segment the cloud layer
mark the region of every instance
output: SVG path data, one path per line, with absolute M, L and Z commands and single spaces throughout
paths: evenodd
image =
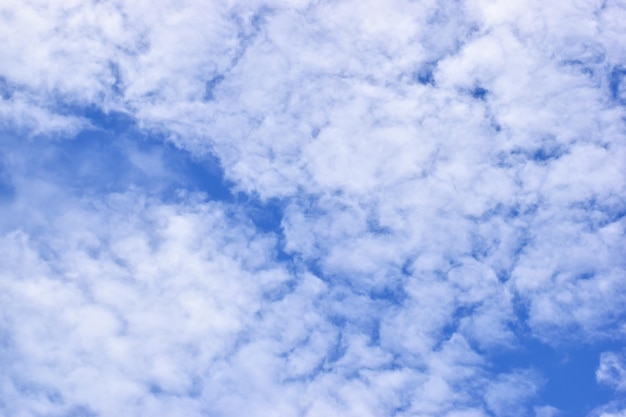
M 513 1 L 346 1 L 304 1 L 226 2 L 9 2 L 0 7 L 0 120 L 3 134 L 0 164 L 1 246 L 0 307 L 0 412 L 7 415 L 362 416 L 487 416 L 622 415 L 626 407 L 617 400 L 624 387 L 623 342 L 626 330 L 625 232 L 626 194 L 626 51 L 626 7 L 618 1 L 529 2 Z M 535 344 L 565 358 L 582 345 L 598 358 L 588 377 L 615 394 L 590 398 L 582 411 L 565 399 L 547 396 L 552 377 Z

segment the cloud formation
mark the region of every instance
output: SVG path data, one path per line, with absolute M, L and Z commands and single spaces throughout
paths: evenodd
M 0 269 L 1 413 L 9 415 L 362 416 L 488 416 L 623 415 L 625 408 L 617 399 L 624 386 L 623 340 L 626 330 L 625 173 L 626 35 L 626 7 L 618 1 L 574 1 L 567 4 L 532 1 L 276 1 L 230 2 L 9 2 L 0 7 L 0 120 L 3 134 L 0 165 L 1 244 L 4 255 Z M 560 397 L 549 397 L 553 369 L 532 350 L 537 344 L 563 358 L 582 345 L 594 352 L 597 383 L 615 389 L 615 396 L 590 398 L 581 411 Z

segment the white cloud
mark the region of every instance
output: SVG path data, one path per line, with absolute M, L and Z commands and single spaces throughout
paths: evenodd
M 5 2 L 0 10 L 0 124 L 6 130 L 4 163 L 16 192 L 1 223 L 3 317 L 11 366 L 1 385 L 6 413 L 64 413 L 80 407 L 105 415 L 448 415 L 453 416 L 526 415 L 541 387 L 540 371 L 490 372 L 490 353 L 516 347 L 520 328 L 547 344 L 617 340 L 624 334 L 624 234 L 625 156 L 621 70 L 624 62 L 623 6 L 617 1 L 530 2 L 512 1 L 418 2 L 398 0 L 383 3 L 370 1 L 140 2 Z M 159 201 L 125 177 L 119 194 L 75 193 L 68 179 L 48 173 L 45 145 L 16 146 L 20 138 L 71 137 L 94 122 L 81 113 L 87 107 L 124 113 L 136 123 L 137 133 L 162 137 L 198 157 L 215 154 L 234 188 L 263 203 L 275 197 L 284 208 L 280 230 L 260 234 L 236 202 L 207 203 L 205 197 L 179 192 L 176 204 Z M 145 152 L 114 137 L 129 162 L 153 179 L 173 178 L 160 152 Z M 611 352 L 603 354 L 597 380 L 620 389 L 622 365 Z M 535 415 L 556 415 L 553 406 L 535 407 Z M 290 262 L 277 262 L 277 248 L 285 251 Z
M 41 388 L 32 388 L 32 395 L 46 397 L 46 391 L 59 393 L 62 402 L 48 401 L 45 413 L 58 412 L 76 405 L 87 405 L 95 412 L 106 415 L 144 412 L 143 405 L 152 403 L 174 408 L 177 414 L 190 405 L 190 412 L 200 415 L 199 404 L 189 399 L 170 404 L 172 396 L 192 397 L 196 382 L 211 366 L 234 348 L 238 336 L 248 328 L 263 302 L 263 294 L 282 284 L 288 278 L 287 273 L 268 264 L 268 246 L 273 244 L 270 237 L 254 236 L 248 226 L 238 225 L 217 205 L 196 204 L 193 208 L 182 206 L 164 206 L 125 195 L 104 200 L 97 212 L 79 206 L 54 219 L 56 232 L 47 238 L 31 238 L 18 231 L 3 238 L 3 252 L 13 255 L 4 261 L 2 282 L 6 328 L 10 335 L 11 369 L 4 377 L 4 387 L 16 386 L 17 394 L 3 396 L 15 402 L 3 411 L 11 414 L 21 409 L 36 413 L 29 401 L 29 389 L 20 385 L 37 384 Z M 151 394 L 150 389 L 161 391 L 162 395 Z M 96 386 L 103 386 L 104 396 Z
M 524 402 L 537 395 L 539 388 L 542 383 L 540 377 L 533 372 L 525 370 L 521 370 L 505 375 L 500 375 L 496 380 L 491 382 L 485 397 L 488 408 L 495 414 L 499 416 L 517 416 L 528 415 L 528 411 L 524 408 Z
M 626 409 L 614 403 L 611 403 L 607 405 L 599 408 L 592 411 L 589 415 L 595 417 L 622 417 L 626 415 Z
M 626 359 L 624 356 L 623 352 L 605 352 L 601 354 L 599 367 L 596 371 L 596 378 L 598 382 L 609 386 L 619 391 L 626 390 Z
M 557 408 L 550 406 L 540 406 L 538 407 L 534 407 L 535 416 L 538 417 L 555 417 L 561 415 L 561 413 Z

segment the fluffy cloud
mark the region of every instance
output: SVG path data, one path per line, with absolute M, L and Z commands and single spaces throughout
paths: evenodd
M 568 4 L 512 1 L 416 2 L 399 0 L 382 3 L 373 1 L 135 2 L 9 2 L 0 7 L 0 124 L 4 128 L 0 177 L 2 249 L 2 362 L 8 369 L 1 386 L 3 412 L 13 415 L 61 414 L 132 415 L 452 415 L 558 415 L 558 409 L 537 399 L 550 379 L 540 369 L 494 366 L 496 353 L 517 351 L 529 338 L 560 349 L 581 342 L 594 346 L 623 338 L 626 298 L 624 243 L 626 192 L 624 113 L 626 77 L 622 18 L 626 10 L 618 1 L 575 1 Z M 220 196 L 199 193 L 184 165 L 217 158 Z M 599 350 L 598 382 L 622 389 L 620 356 Z M 248 202 L 278 218 L 276 226 L 261 232 Z
M 145 414 L 160 407 L 173 407 L 180 412 L 200 413 L 201 404 L 191 401 L 202 388 L 203 374 L 235 348 L 262 307 L 264 295 L 276 290 L 289 278 L 287 272 L 267 263 L 273 242 L 269 236 L 255 236 L 249 226 L 226 214 L 220 206 L 198 203 L 192 208 L 185 205 L 162 205 L 130 195 L 118 195 L 105 199 L 97 209 L 70 206 L 63 216 L 53 219 L 57 229 L 45 237 L 33 238 L 22 232 L 14 232 L 3 237 L 2 247 L 7 256 L 3 264 L 2 286 L 5 330 L 9 334 L 7 352 L 12 359 L 3 382 L 6 414 L 51 413 L 84 405 L 98 414 Z M 188 400 L 173 401 L 180 396 Z

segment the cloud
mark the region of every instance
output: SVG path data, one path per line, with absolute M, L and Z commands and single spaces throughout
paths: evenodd
M 603 352 L 600 358 L 600 364 L 596 372 L 596 378 L 598 382 L 609 386 L 619 391 L 626 390 L 626 363 L 623 356 L 623 353 L 615 352 Z
M 2 412 L 12 415 L 330 415 L 462 416 L 556 414 L 543 389 L 551 369 L 538 358 L 521 367 L 497 359 L 536 343 L 566 350 L 583 342 L 601 356 L 596 381 L 621 391 L 622 354 L 607 351 L 603 343 L 619 343 L 624 333 L 624 230 L 625 226 L 624 55 L 623 5 L 613 1 L 560 3 L 469 0 L 457 3 L 396 1 L 381 3 L 371 1 L 137 2 L 9 2 L 0 7 L 0 120 L 2 130 L 0 184 L 2 266 L 1 361 L 8 369 L 0 387 Z M 619 403 L 599 412 L 618 413 Z
M 537 417 L 550 417 L 557 416 L 561 414 L 559 410 L 554 407 L 550 406 L 542 406 L 540 407 L 536 407 L 534 408 L 535 414 Z
M 285 271 L 267 264 L 267 246 L 272 244 L 270 236 L 253 238 L 244 225 L 232 226 L 233 218 L 229 218 L 218 205 L 197 204 L 194 208 L 178 205 L 162 205 L 130 195 L 117 195 L 102 201 L 98 210 L 79 206 L 54 219 L 57 230 L 48 237 L 35 238 L 19 231 L 3 237 L 2 250 L 11 256 L 4 262 L 2 284 L 5 303 L 4 327 L 10 336 L 7 348 L 12 359 L 4 378 L 5 398 L 4 412 L 12 414 L 18 411 L 51 413 L 85 405 L 97 414 L 141 413 L 142 407 L 169 407 L 178 414 L 189 407 L 189 412 L 199 414 L 198 406 L 192 400 L 204 373 L 237 345 L 237 337 L 245 331 L 262 305 L 264 294 L 281 285 L 288 277 Z M 105 395 L 92 384 L 85 384 L 85 380 L 99 381 Z M 188 400 L 171 401 L 179 396 Z
M 487 407 L 496 415 L 505 416 L 528 415 L 528 411 L 523 408 L 523 404 L 529 397 L 532 398 L 538 391 L 541 381 L 532 371 L 522 370 L 513 373 L 499 376 L 497 380 L 491 382 L 490 386 L 487 391 L 486 398 Z

